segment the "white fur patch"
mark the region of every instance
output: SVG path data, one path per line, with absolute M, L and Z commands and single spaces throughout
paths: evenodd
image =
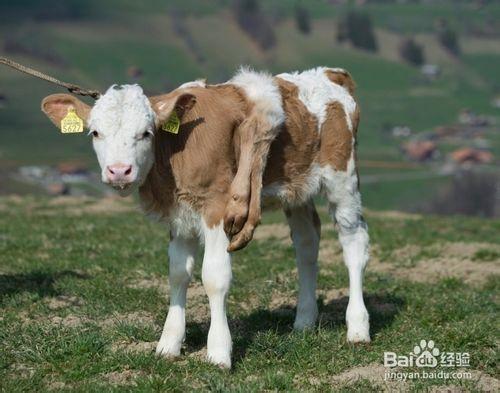
M 97 128 L 112 131 L 126 130 L 130 129 L 134 130 L 146 128 L 149 124 L 153 124 L 155 114 L 148 99 L 139 85 L 112 85 L 96 102 L 91 110 L 89 122 L 90 128 Z
M 183 84 L 178 87 L 179 89 L 195 87 L 201 87 L 205 88 L 206 86 L 206 80 L 204 79 L 198 79 L 198 80 L 187 82 Z
M 285 114 L 282 105 L 282 99 L 279 88 L 275 82 L 271 74 L 263 72 L 258 72 L 246 67 L 242 67 L 232 79 L 226 83 L 235 85 L 243 89 L 247 96 L 255 105 L 255 109 L 265 115 L 272 129 L 278 127 L 285 121 Z
M 356 109 L 356 103 L 354 99 L 344 87 L 334 83 L 326 76 L 325 71 L 330 70 L 336 72 L 346 72 L 342 69 L 322 67 L 318 67 L 307 71 L 279 74 L 278 77 L 286 80 L 296 85 L 299 90 L 299 98 L 310 112 L 318 118 L 318 129 L 319 131 L 326 118 L 326 111 L 328 103 L 336 101 L 341 103 L 346 113 L 346 120 L 351 131 L 352 129 L 352 124 L 350 116 Z
M 201 234 L 203 233 L 203 226 L 201 216 L 198 212 L 194 211 L 190 206 L 185 203 L 181 202 L 174 209 L 168 218 L 174 237 L 179 237 L 188 238 L 195 237 L 202 238 Z
M 286 184 L 278 183 L 272 183 L 263 188 L 262 195 L 265 197 L 277 197 L 285 204 L 289 206 L 296 206 L 301 205 L 319 193 L 321 187 L 322 173 L 323 169 L 317 163 L 313 163 L 310 168 L 305 182 L 302 187 L 298 192 L 291 192 Z

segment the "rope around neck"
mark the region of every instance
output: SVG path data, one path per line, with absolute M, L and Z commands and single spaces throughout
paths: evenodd
M 59 86 L 66 88 L 69 92 L 78 95 L 85 96 L 89 96 L 96 100 L 100 97 L 101 93 L 96 90 L 87 90 L 77 85 L 61 81 L 55 78 L 33 69 L 22 65 L 6 58 L 0 56 L 0 64 L 4 64 L 12 68 L 24 73 L 38 78 L 52 83 Z

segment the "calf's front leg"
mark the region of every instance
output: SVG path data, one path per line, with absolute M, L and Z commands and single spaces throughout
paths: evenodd
M 169 271 L 170 293 L 170 304 L 169 311 L 164 326 L 162 334 L 156 349 L 157 354 L 168 357 L 175 357 L 180 355 L 181 346 L 185 336 L 185 316 L 186 294 L 189 283 L 192 275 L 198 244 L 198 239 L 194 238 L 190 238 L 174 237 L 169 244 Z
M 226 315 L 226 300 L 230 286 L 232 276 L 231 265 L 231 257 L 227 250 L 229 243 L 228 239 L 221 223 L 213 228 L 204 227 L 205 248 L 202 271 L 202 281 L 209 300 L 211 316 L 211 320 L 207 343 L 207 357 L 210 362 L 224 368 L 231 368 L 231 357 L 232 343 Z

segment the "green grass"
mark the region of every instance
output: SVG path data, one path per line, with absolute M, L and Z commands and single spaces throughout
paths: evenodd
M 222 371 L 190 355 L 205 347 L 208 322 L 199 305 L 188 303 L 187 334 L 183 357 L 175 363 L 157 357 L 151 352 L 126 352 L 118 346 L 158 340 L 168 307 L 167 298 L 154 287 L 139 287 L 130 285 L 144 278 L 166 281 L 168 233 L 164 227 L 147 220 L 136 212 L 96 213 L 74 211 L 93 207 L 94 200 L 79 200 L 57 205 L 45 198 L 1 199 L 0 235 L 0 391 L 43 391 L 56 387 L 81 391 L 189 391 L 193 390 L 240 391 L 280 390 L 285 391 L 378 391 L 371 381 L 363 380 L 353 383 L 336 381 L 335 377 L 352 368 L 382 363 L 384 350 L 407 354 L 420 339 L 433 339 L 442 350 L 471 353 L 471 369 L 497 377 L 495 347 L 498 322 L 498 278 L 489 277 L 474 285 L 465 283 L 459 277 L 421 283 L 369 268 L 365 279 L 365 296 L 371 317 L 373 343 L 356 347 L 346 343 L 345 297 L 318 298 L 321 316 L 318 328 L 306 333 L 292 332 L 294 300 L 297 288 L 293 249 L 277 240 L 254 241 L 244 250 L 235 254 L 233 263 L 234 279 L 229 301 L 229 320 L 234 342 L 233 371 Z M 422 249 L 414 262 L 431 257 L 425 250 L 452 242 L 480 242 L 485 245 L 477 253 L 477 267 L 498 259 L 498 255 L 481 250 L 494 250 L 486 244 L 495 243 L 500 229 L 500 221 L 462 218 L 406 217 L 393 218 L 377 214 L 368 214 L 374 257 L 403 269 L 403 260 L 394 252 L 409 245 Z M 348 277 L 339 253 L 334 253 L 331 260 L 320 260 L 319 290 L 323 291 L 348 287 Z M 426 380 L 409 384 L 414 389 L 424 390 L 436 385 L 461 385 L 467 390 L 476 390 L 473 381 Z M 283 215 L 277 211 L 264 215 L 264 224 L 283 222 Z M 322 242 L 335 245 L 335 233 L 326 227 Z M 268 302 L 277 296 L 284 301 L 283 305 L 270 307 Z M 79 323 L 73 326 L 58 321 L 79 318 Z M 114 384 L 112 375 L 122 375 L 121 385 Z M 148 315 L 144 320 L 129 318 L 139 313 Z M 200 284 L 200 269 L 198 265 L 194 281 Z M 61 308 L 53 305 L 57 299 L 63 302 Z M 323 224 L 329 223 L 321 209 Z M 202 296 L 197 302 L 207 303 Z

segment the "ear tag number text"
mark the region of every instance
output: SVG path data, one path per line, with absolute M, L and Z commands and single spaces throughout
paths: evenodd
M 61 121 L 61 133 L 79 133 L 83 132 L 83 121 L 77 114 L 74 108 L 69 108 L 67 113 L 65 117 Z
M 175 134 L 178 134 L 180 126 L 180 120 L 176 112 L 174 111 L 173 111 L 166 123 L 163 124 L 161 128 L 165 131 Z

